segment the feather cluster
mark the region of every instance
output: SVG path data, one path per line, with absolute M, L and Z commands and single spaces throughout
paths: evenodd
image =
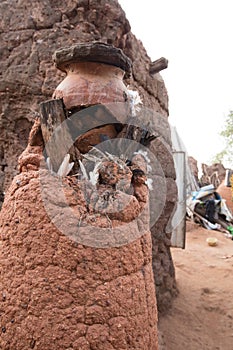
M 130 104 L 131 114 L 132 116 L 136 116 L 137 112 L 140 110 L 140 106 L 138 105 L 142 104 L 141 98 L 140 97 L 138 91 L 130 90 L 128 89 L 129 100 Z
M 120 157 L 114 155 L 107 152 L 103 152 L 98 149 L 94 147 L 93 146 L 91 153 L 90 153 L 83 155 L 84 159 L 84 161 L 83 162 L 79 160 L 80 169 L 81 173 L 81 178 L 89 181 L 93 184 L 91 185 L 96 185 L 98 181 L 99 177 L 99 170 L 104 162 L 109 161 L 115 162 L 119 167 L 119 168 L 123 169 L 125 165 L 126 159 L 123 155 Z M 88 171 L 86 166 L 85 165 L 86 161 L 91 162 L 95 164 L 94 168 L 90 171 Z
M 50 158 L 49 156 L 46 160 L 46 161 L 48 168 L 51 173 L 60 177 L 64 177 L 68 175 L 72 169 L 74 164 L 74 162 L 69 163 L 70 159 L 70 154 L 66 154 L 56 174 L 53 170 L 53 169 Z

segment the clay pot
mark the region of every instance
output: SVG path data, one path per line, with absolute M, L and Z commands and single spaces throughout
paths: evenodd
M 71 109 L 77 107 L 94 105 L 99 104 L 104 104 L 127 101 L 127 89 L 123 81 L 124 74 L 130 74 L 131 63 L 127 56 L 119 49 L 107 44 L 96 42 L 95 43 L 79 44 L 74 46 L 56 51 L 54 55 L 54 60 L 57 68 L 65 72 L 66 76 L 64 80 L 57 87 L 53 95 L 54 99 L 62 98 L 67 109 Z
M 66 76 L 56 89 L 53 95 L 54 99 L 62 99 L 67 110 L 73 113 L 78 111 L 84 107 L 89 107 L 95 105 L 105 105 L 110 113 L 114 118 L 115 122 L 124 124 L 129 113 L 128 91 L 123 81 L 124 76 L 130 74 L 131 68 L 131 62 L 127 56 L 119 49 L 111 45 L 98 42 L 90 43 L 82 43 L 66 48 L 61 49 L 55 52 L 53 58 L 57 68 L 66 73 Z M 114 138 L 117 134 L 113 125 L 103 126 L 112 122 L 108 119 L 103 121 L 103 125 L 92 126 L 90 122 L 90 128 L 88 132 L 79 137 L 75 144 L 81 153 L 86 153 L 95 145 L 100 143 L 103 135 L 109 138 Z M 73 126 L 76 121 L 72 118 Z M 96 115 L 91 114 L 93 120 Z
M 117 135 L 116 129 L 115 129 L 114 125 L 105 125 L 105 126 L 91 130 L 86 133 L 82 135 L 76 140 L 75 145 L 79 150 L 81 153 L 85 153 L 89 152 L 92 147 L 102 142 L 106 139 L 112 139 L 116 137 Z

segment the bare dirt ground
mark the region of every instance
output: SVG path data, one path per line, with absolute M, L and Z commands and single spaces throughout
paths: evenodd
M 172 254 L 176 270 L 176 277 L 179 290 L 179 294 L 173 303 L 173 307 L 166 316 L 161 317 L 159 322 L 160 338 L 160 350 L 233 350 L 233 241 L 225 236 L 222 232 L 207 230 L 194 223 L 188 222 L 187 227 L 187 231 L 186 250 L 172 248 Z M 214 247 L 209 246 L 206 242 L 207 237 L 216 237 L 218 240 L 218 245 Z

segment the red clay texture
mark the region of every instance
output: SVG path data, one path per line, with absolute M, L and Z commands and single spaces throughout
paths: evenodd
M 98 248 L 85 246 L 64 234 L 66 227 L 68 233 L 70 225 L 69 216 L 63 221 L 62 232 L 52 223 L 45 208 L 45 199 L 41 193 L 41 177 L 47 176 L 47 185 L 50 190 L 53 208 L 59 208 L 59 214 L 68 209 L 62 205 L 59 194 L 60 189 L 53 186 L 54 176 L 48 175 L 48 170 L 42 169 L 39 177 L 38 159 L 42 159 L 42 146 L 31 147 L 29 140 L 29 145 L 20 158 L 21 173 L 14 178 L 6 197 L 1 213 L 1 238 L 0 263 L 1 267 L 0 308 L 1 332 L 0 349 L 9 350 L 23 350 L 27 349 L 46 350 L 70 349 L 83 350 L 157 350 L 157 311 L 151 258 L 151 237 L 149 231 L 130 243 L 117 247 Z M 147 186 L 137 183 L 135 187 L 135 192 L 127 194 L 117 189 L 115 203 L 127 200 L 130 205 L 126 205 L 119 215 L 110 217 L 102 210 L 98 213 L 99 208 L 95 200 L 98 195 L 83 182 L 68 177 L 63 180 L 62 184 L 69 209 L 79 221 L 84 237 L 89 235 L 90 227 L 98 232 L 99 227 L 115 229 L 123 238 L 127 236 L 128 225 L 145 207 Z M 141 222 L 131 227 L 139 231 L 147 230 L 148 215 L 146 210 Z M 113 191 L 110 185 L 102 185 L 96 190 L 99 194 L 99 201 L 104 191 Z M 114 209 L 108 212 L 115 213 Z
M 0 138 L 0 207 L 3 200 L 3 192 L 6 192 L 16 174 L 17 159 L 27 145 L 28 135 L 36 115 L 38 115 L 40 102 L 50 99 L 56 86 L 60 83 L 64 76 L 54 65 L 52 61 L 52 55 L 57 49 L 80 43 L 99 41 L 113 44 L 116 48 L 121 48 L 131 60 L 133 65 L 133 73 L 131 77 L 126 79 L 125 83 L 130 89 L 138 91 L 145 107 L 157 112 L 162 116 L 162 123 L 156 123 L 160 137 L 153 141 L 154 145 L 153 152 L 162 166 L 165 177 L 173 182 L 172 188 L 175 188 L 175 173 L 172 156 L 167 156 L 172 153 L 167 151 L 167 144 L 171 146 L 170 135 L 168 124 L 168 95 L 163 79 L 159 73 L 151 75 L 150 70 L 151 60 L 142 44 L 131 31 L 129 22 L 118 2 L 114 0 L 65 0 L 48 1 L 34 0 L 5 0 L 0 2 L 0 23 L 1 31 L 0 36 L 1 48 L 0 83 L 1 87 L 0 98 L 1 119 Z M 166 229 L 166 221 L 163 217 L 152 229 L 153 243 L 153 261 L 158 305 L 160 309 L 165 311 L 169 308 L 175 289 L 175 274 L 170 252 L 170 234 Z M 177 196 L 173 195 L 174 201 L 167 204 L 165 214 L 167 218 L 172 213 Z M 155 185 L 158 192 L 158 199 L 161 194 L 159 178 Z

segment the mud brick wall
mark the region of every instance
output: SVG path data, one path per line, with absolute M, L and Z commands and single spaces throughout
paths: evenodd
M 168 98 L 166 88 L 160 74 L 152 76 L 149 73 L 150 60 L 141 42 L 131 33 L 129 23 L 117 1 L 89 0 L 69 0 L 65 1 L 57 0 L 1 0 L 0 5 L 0 39 L 1 43 L 0 54 L 0 177 L 1 200 L 2 194 L 9 186 L 12 179 L 17 172 L 17 158 L 27 144 L 27 138 L 35 117 L 38 113 L 38 103 L 50 98 L 55 88 L 64 76 L 54 66 L 51 58 L 54 51 L 61 47 L 70 45 L 77 42 L 85 42 L 95 40 L 107 42 L 121 48 L 132 61 L 133 65 L 132 77 L 125 83 L 138 90 L 145 106 L 154 110 L 164 117 L 164 134 L 154 142 L 153 149 L 161 163 L 169 191 L 165 194 L 167 198 L 161 217 L 152 229 L 153 249 L 153 264 L 156 282 L 158 305 L 160 310 L 165 310 L 169 307 L 172 297 L 176 292 L 174 270 L 170 252 L 170 230 L 167 223 L 173 209 L 176 198 L 175 175 L 172 159 L 170 155 L 170 145 L 169 130 L 167 122 L 168 112 Z
M 199 183 L 198 165 L 197 160 L 194 158 L 190 156 L 188 158 L 188 164 L 197 184 Z
M 224 179 L 225 179 L 226 171 L 225 167 L 220 163 L 216 163 L 212 165 L 201 164 L 202 171 L 202 175 L 200 179 L 200 182 L 202 186 L 208 185 L 209 184 L 213 184 L 217 189 Z

